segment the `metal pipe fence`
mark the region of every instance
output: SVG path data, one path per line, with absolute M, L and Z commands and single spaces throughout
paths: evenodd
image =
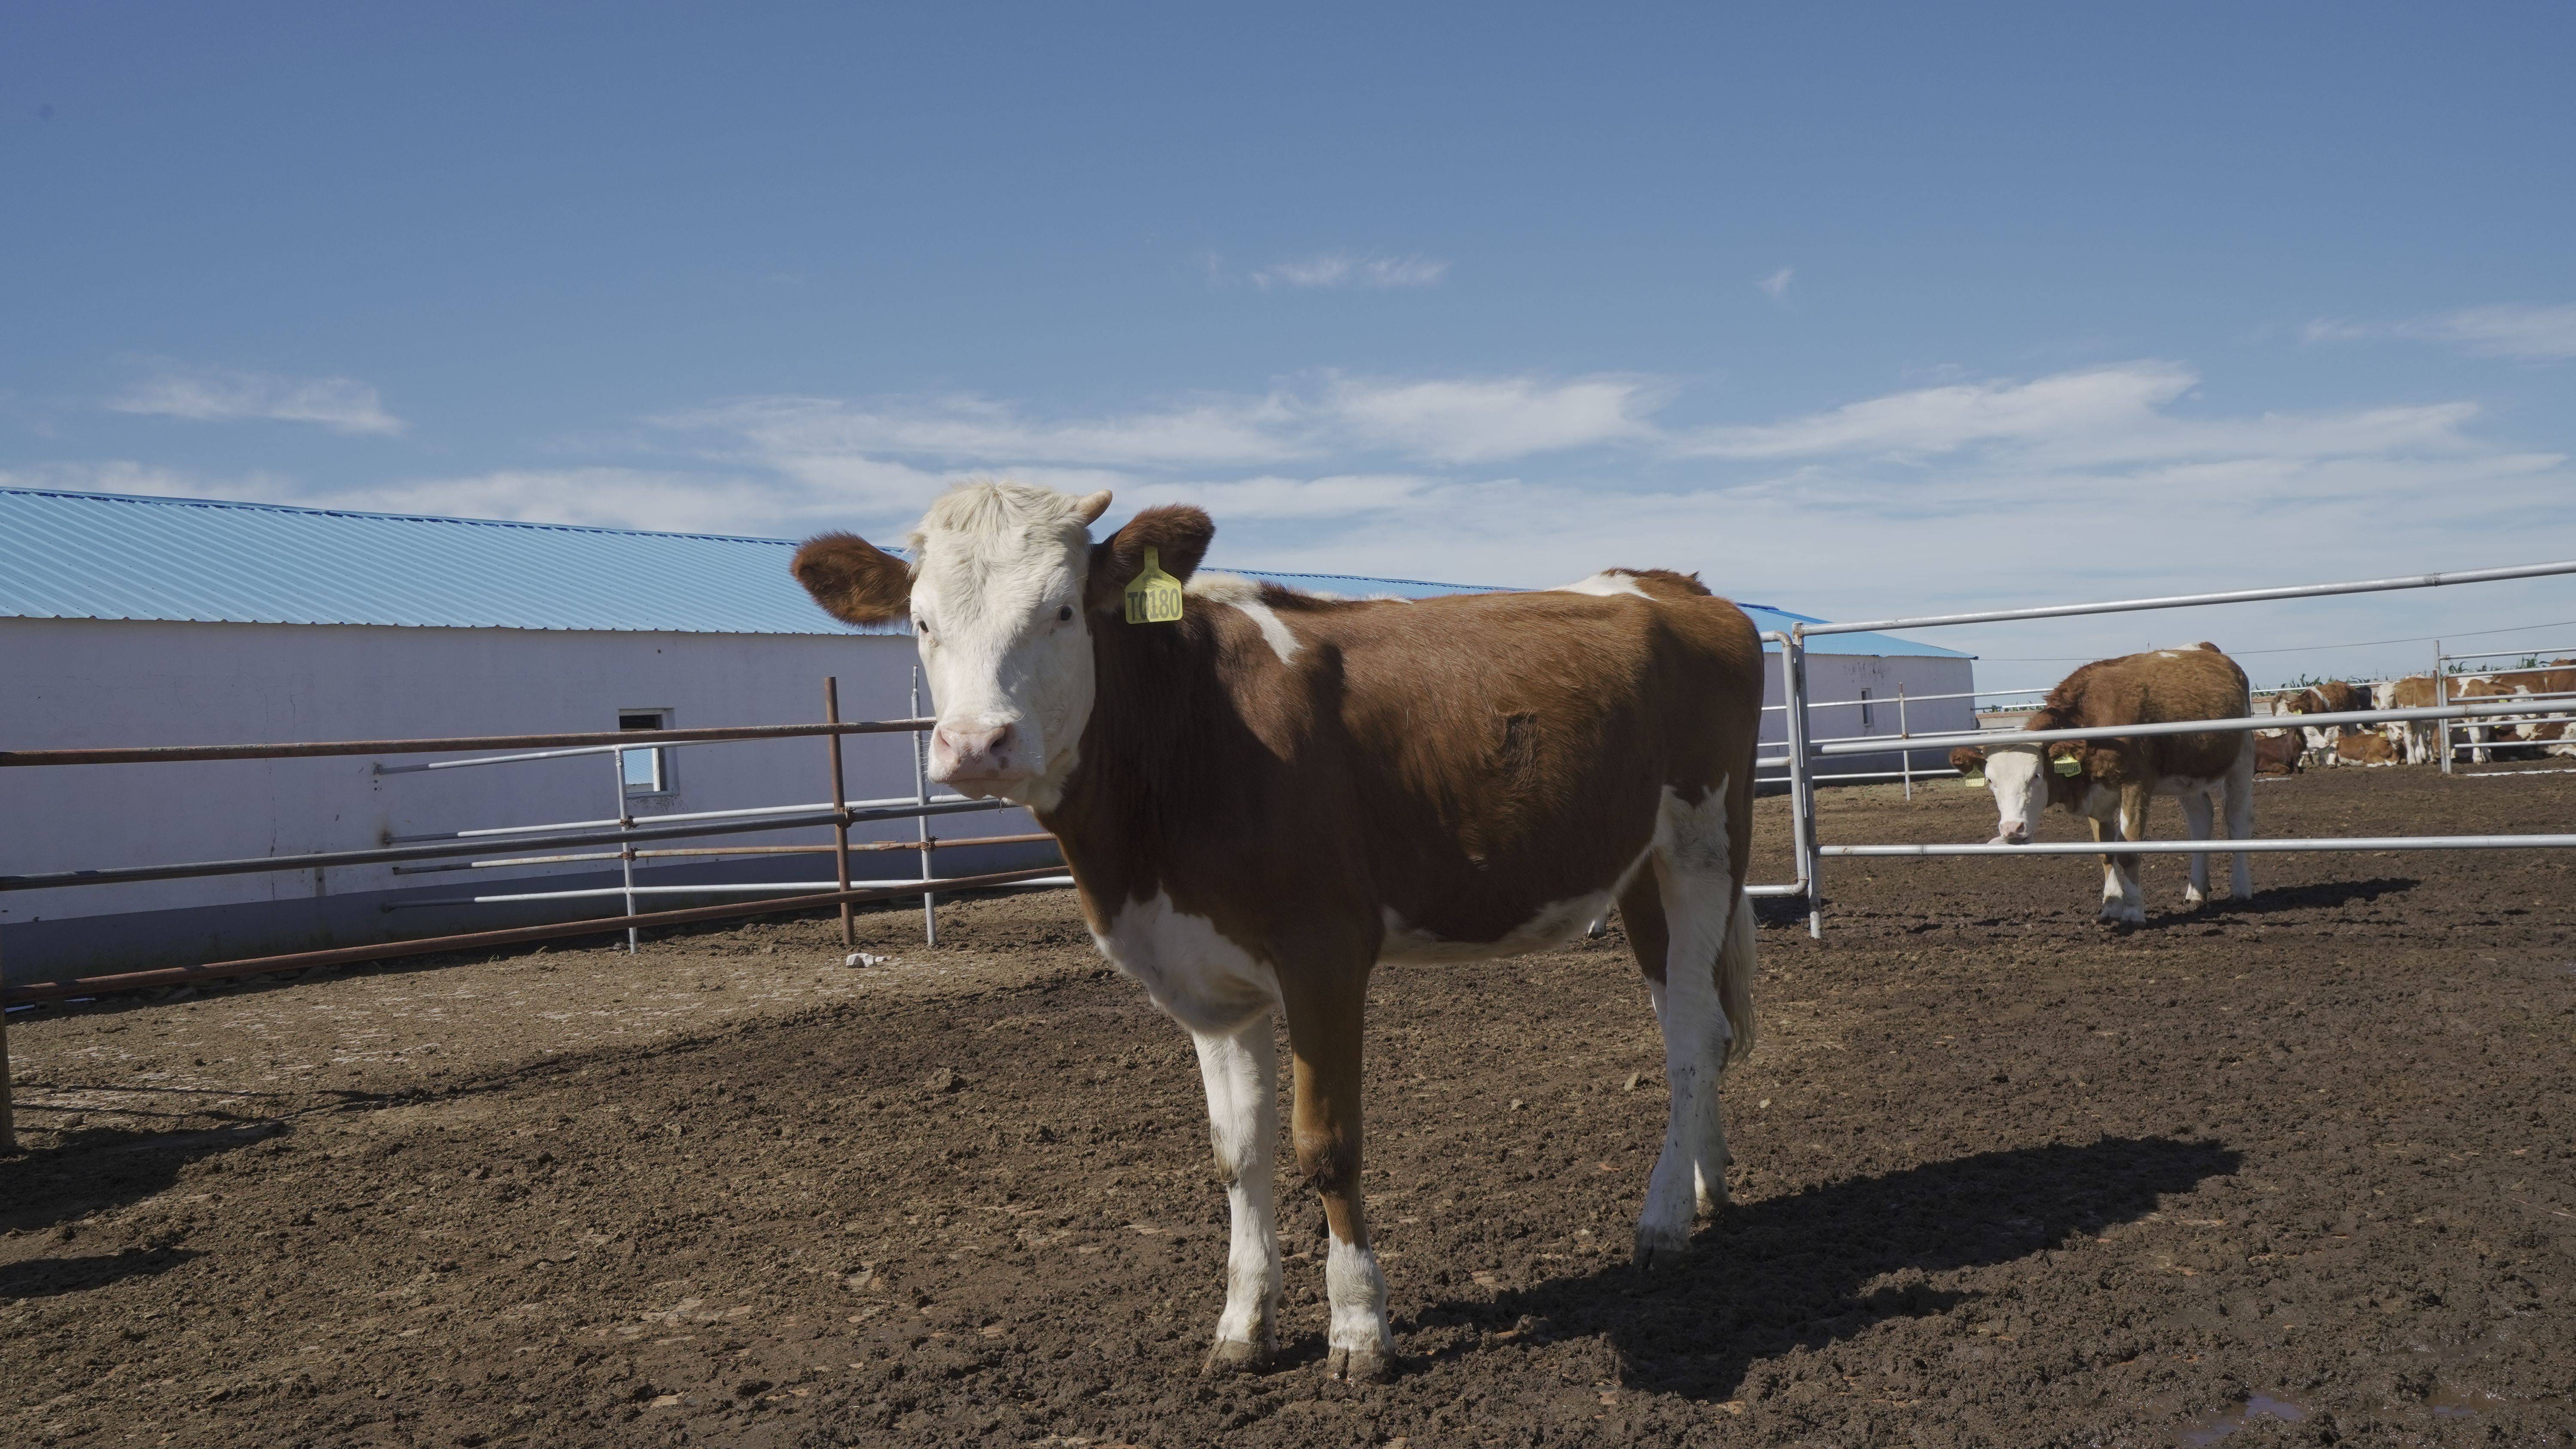
M 377 848 L 0 875 L 0 892 L 389 865 L 401 874 L 411 862 L 483 857 L 425 869 L 477 869 L 615 860 L 620 883 L 607 888 L 489 894 L 417 905 L 623 898 L 624 914 L 531 927 L 441 935 L 328 950 L 29 984 L 0 989 L 0 1005 L 11 1006 L 153 986 L 623 931 L 631 950 L 642 929 L 838 905 L 846 944 L 853 940 L 848 909 L 855 903 L 918 895 L 924 899 L 926 933 L 935 945 L 934 893 L 1071 883 L 1060 867 L 937 878 L 931 854 L 936 849 L 1044 841 L 1043 833 L 938 840 L 930 833 L 930 817 L 1012 808 L 1010 801 L 931 796 L 918 740 L 936 721 L 920 717 L 917 682 L 911 719 L 845 722 L 838 719 L 837 681 L 826 680 L 825 719 L 822 723 L 379 740 L 0 751 L 0 767 L 189 763 L 497 751 L 456 759 L 374 767 L 377 776 L 605 755 L 613 767 L 618 815 L 598 819 L 386 837 Z M 622 758 L 628 751 L 820 737 L 829 745 L 830 803 L 642 815 L 630 814 Z M 834 882 L 647 884 L 634 877 L 639 859 L 827 852 L 835 857 Z M 849 803 L 842 787 L 840 744 L 847 736 L 892 733 L 913 737 L 915 790 L 910 796 Z M 821 827 L 833 830 L 831 845 L 638 849 L 653 842 Z M 920 851 L 920 879 L 851 883 L 851 853 L 900 849 Z M 634 903 L 647 895 L 755 893 L 771 899 L 642 914 Z M 854 825 L 906 819 L 917 821 L 917 841 L 850 842 Z M 0 1152 L 14 1147 L 8 1088 L 5 1015 L 0 1017 Z
M 2502 697 L 2531 706 L 2505 723 L 2515 726 L 2559 725 L 2559 738 L 2532 738 L 2518 733 L 2498 738 L 2490 725 L 2447 720 L 2440 729 L 2438 746 L 2440 767 L 2449 774 L 2464 752 L 2469 763 L 2486 764 L 2494 751 L 2530 749 L 2563 753 L 2576 742 L 2564 739 L 2568 724 L 2576 723 L 2576 711 L 2565 705 L 2550 709 L 2547 702 L 2576 700 L 2576 692 L 2521 693 Z M 2501 684 L 2525 678 L 2565 672 L 2570 666 L 2545 662 L 2541 656 L 2572 652 L 2564 648 L 2520 648 L 2479 653 L 2446 653 L 2437 644 L 2433 670 L 2438 696 L 2446 698 L 2454 683 L 2472 681 Z M 2506 668 L 2469 669 L 2469 664 L 2502 659 L 2535 661 Z
M 1825 624 L 1802 623 L 1763 638 L 1781 643 L 1787 737 L 1784 755 L 1757 759 L 1756 768 L 1786 764 L 1791 798 L 1791 832 L 1797 879 L 1788 885 L 1756 887 L 1755 894 L 1806 896 L 1810 934 L 1821 939 L 1823 916 L 1822 860 L 1836 857 L 2096 854 L 2104 856 L 2428 849 L 2576 848 L 2576 834 L 2313 838 L 2163 842 L 2134 841 L 2013 845 L 1826 845 L 1818 836 L 1813 761 L 1901 750 L 1902 774 L 1911 782 L 1913 750 L 1963 746 L 2036 745 L 2057 741 L 2400 722 L 2438 722 L 2445 741 L 2460 721 L 2532 715 L 2532 702 L 2460 703 L 2437 687 L 2436 706 L 2287 716 L 2275 715 L 2075 729 L 1910 733 L 1902 724 L 1897 736 L 1812 737 L 1804 660 L 1807 640 L 1813 637 L 2356 594 L 2481 582 L 2576 575 L 2576 561 L 2351 581 Z M 2443 680 L 2439 642 L 2435 678 Z

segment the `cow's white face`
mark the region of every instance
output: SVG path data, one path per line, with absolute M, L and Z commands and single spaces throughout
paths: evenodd
M 1005 798 L 1044 809 L 1056 803 L 1093 705 L 1095 685 L 1089 614 L 1083 603 L 1089 560 L 1088 526 L 1110 502 L 1106 492 L 1078 499 L 1040 489 L 958 493 L 942 499 L 913 536 L 914 566 L 909 602 L 917 646 L 938 712 L 929 747 L 928 776 L 969 796 Z
M 1214 525 L 1201 510 L 1172 504 L 1143 510 L 1107 541 L 1093 545 L 1088 530 L 1112 499 L 1106 490 L 1082 497 L 1007 482 L 964 483 L 937 500 L 912 536 L 909 564 L 848 533 L 822 534 L 800 546 L 791 568 L 824 610 L 849 623 L 873 627 L 909 618 L 938 711 L 927 760 L 929 777 L 972 797 L 1005 799 L 1050 811 L 1059 803 L 1096 700 L 1094 629 L 1120 627 L 1120 586 L 1157 557 L 1171 578 L 1188 579 L 1213 535 Z
M 2023 844 L 2035 838 L 2048 798 L 2045 752 L 2040 745 L 1989 745 L 1984 766 L 1987 783 L 1998 805 L 1999 833 L 1990 844 Z

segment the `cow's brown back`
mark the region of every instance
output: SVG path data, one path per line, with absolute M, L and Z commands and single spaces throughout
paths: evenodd
M 2206 644 L 2197 649 L 2153 651 L 2087 663 L 2061 681 L 2023 727 L 2034 730 L 2075 728 L 2242 717 L 2250 714 L 2250 688 L 2244 672 L 2222 652 Z M 2215 779 L 2227 775 L 2248 747 L 2244 733 L 2207 732 L 2091 740 L 2082 746 L 2083 776 L 2107 784 L 2163 778 Z
M 1648 848 L 1664 789 L 1694 803 L 1724 791 L 1732 872 L 1740 885 L 1750 852 L 1751 788 L 1762 684 L 1761 645 L 1748 617 L 1685 576 L 1639 575 L 1650 596 L 1536 592 L 1393 601 L 1326 600 L 1264 585 L 1257 598 L 1297 642 L 1285 661 L 1251 614 L 1195 596 L 1177 625 L 1106 624 L 1095 635 L 1099 695 L 1062 803 L 1045 817 L 1075 864 L 1095 930 L 1123 904 L 1164 894 L 1258 954 L 1311 930 L 1346 930 L 1392 911 L 1414 930 L 1459 943 L 1496 941 L 1529 922 L 1535 908 L 1604 889 Z

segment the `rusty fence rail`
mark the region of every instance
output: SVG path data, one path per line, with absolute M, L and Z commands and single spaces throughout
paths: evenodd
M 930 796 L 918 736 L 936 723 L 927 717 L 847 722 L 839 718 L 836 679 L 825 679 L 825 720 L 806 724 L 340 741 L 0 751 L 0 768 L 260 761 L 378 755 L 463 754 L 470 758 L 376 767 L 377 775 L 409 775 L 462 767 L 605 755 L 621 770 L 625 751 L 819 737 L 827 744 L 830 802 L 642 817 L 628 812 L 621 772 L 617 817 L 388 838 L 377 848 L 0 875 L 0 892 L 370 866 L 449 871 L 615 861 L 625 874 L 616 888 L 482 896 L 430 905 L 624 896 L 628 908 L 620 915 L 0 987 L 0 1007 L 420 955 L 492 949 L 539 941 L 624 931 L 631 948 L 639 930 L 839 906 L 844 946 L 854 944 L 853 905 L 920 896 L 935 941 L 934 902 L 943 893 L 1070 884 L 1060 865 L 941 878 L 931 864 L 934 850 L 1046 842 L 1046 833 L 941 839 L 930 831 L 931 818 L 1012 808 L 1009 801 Z M 758 885 L 638 886 L 632 873 L 637 859 L 829 854 L 836 860 L 836 881 Z M 853 802 L 845 798 L 842 742 L 850 735 L 913 735 L 914 795 Z M 652 843 L 815 827 L 834 831 L 831 844 L 638 849 Z M 918 880 L 852 882 L 851 855 L 892 850 L 918 851 L 922 866 Z M 655 913 L 635 908 L 641 894 L 760 892 L 769 898 Z M 0 1016 L 0 1153 L 14 1149 L 5 1014 Z M 904 819 L 919 821 L 918 840 L 850 842 L 852 826 Z

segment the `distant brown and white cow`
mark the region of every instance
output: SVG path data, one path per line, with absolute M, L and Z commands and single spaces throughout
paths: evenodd
M 1987 747 L 1979 763 L 2000 810 L 1999 844 L 2022 844 L 2035 837 L 2045 807 L 2055 804 L 2087 820 L 2097 842 L 2115 830 L 2127 841 L 2145 838 L 2149 801 L 2158 794 L 2179 797 L 2189 839 L 2210 839 L 2214 797 L 2223 793 L 2229 838 L 2252 838 L 2255 751 L 2249 732 L 2202 732 Z M 2066 677 L 2022 726 L 2028 731 L 2244 717 L 2250 713 L 2250 690 L 2242 669 L 2210 643 L 2195 648 L 2156 651 L 2092 662 Z M 2128 857 L 2105 856 L 2101 921 L 2142 923 L 2145 898 Z M 2207 855 L 2191 855 L 2186 905 L 2199 905 L 2208 894 Z M 2241 902 L 2252 895 L 2247 855 L 2237 852 L 2232 859 L 2231 894 Z
M 2566 754 L 2564 718 L 2576 705 L 2576 669 L 2569 660 L 2559 659 L 2538 667 L 2509 670 L 2459 680 L 2451 698 L 2500 700 L 2533 696 L 2533 714 L 2472 722 L 2466 728 L 2473 762 L 2484 763 L 2489 759 L 2487 744 L 2518 750 L 2522 746 L 2538 747 L 2546 754 Z
M 2437 758 L 2437 741 L 2443 737 L 2441 721 L 2391 721 L 2385 728 L 2393 744 L 2401 746 L 2404 762 L 2408 764 L 2433 763 Z M 2378 709 L 2434 707 L 2437 703 L 2435 679 L 2429 675 L 2407 677 L 2374 685 L 2372 707 Z
M 2256 774 L 2288 777 L 2298 773 L 2306 750 L 2305 740 L 2294 731 L 2260 731 L 2253 734 Z
M 2347 682 L 2328 681 L 2303 690 L 2278 702 L 2276 713 L 2299 715 L 2365 711 L 2371 707 L 2368 692 Z M 2301 726 L 2306 748 L 2318 756 L 2319 763 L 2330 766 L 2340 761 L 2335 746 L 2338 740 L 2364 727 L 2347 725 L 2321 727 Z
M 2511 749 L 2520 741 L 2521 729 L 2510 718 L 2470 717 L 2458 722 L 2471 763 L 2489 763 L 2496 746 Z M 2487 676 L 2460 676 L 2447 681 L 2445 692 L 2450 700 L 2465 703 L 2489 703 L 2509 700 L 2527 692 L 2499 678 Z M 2447 741 L 2452 738 L 2446 731 L 2440 737 Z
M 1195 1038 L 1234 1229 L 1210 1372 L 1256 1366 L 1271 1355 L 1283 1286 L 1272 1186 L 1277 1074 L 1271 1012 L 1283 1012 L 1294 1060 L 1296 1155 L 1328 1221 L 1329 1372 L 1354 1379 L 1382 1376 L 1393 1362 L 1384 1279 L 1370 1242 L 1362 1195 L 1361 1065 L 1367 981 L 1379 962 L 1452 961 L 1518 954 L 1572 939 L 1616 902 L 1662 1027 L 1671 1108 L 1635 1235 L 1636 1260 L 1653 1267 L 1686 1252 L 1694 1211 L 1724 1200 L 1727 1154 L 1716 1095 L 1721 1070 L 1753 1043 L 1754 916 L 1745 892 L 1763 659 L 1751 621 L 1690 578 L 1659 571 L 1611 571 L 1561 591 L 1390 601 L 1327 600 L 1197 570 L 1214 528 L 1197 508 L 1153 507 L 1098 543 L 1089 534 L 1111 497 L 979 482 L 941 496 L 912 536 L 909 564 L 844 533 L 809 540 L 794 572 L 827 611 L 856 624 L 911 618 L 938 707 L 929 773 L 964 793 L 1025 803 L 1059 840 L 1099 946 Z M 1121 597 L 1152 561 L 1187 586 L 1174 622 L 1130 622 Z
M 2401 763 L 2396 747 L 2383 733 L 2363 733 L 2345 736 L 2336 742 L 2337 757 L 2340 764 L 2367 767 Z

